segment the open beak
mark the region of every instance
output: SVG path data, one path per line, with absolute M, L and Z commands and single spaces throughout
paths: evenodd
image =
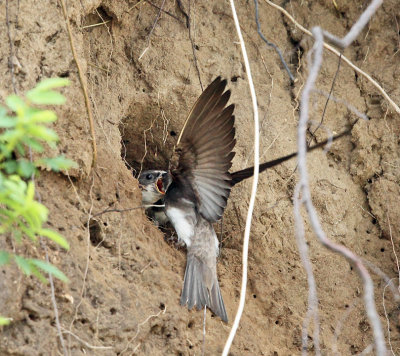
M 164 195 L 165 193 L 164 189 L 163 184 L 162 178 L 158 178 L 156 182 L 156 188 L 159 193 Z

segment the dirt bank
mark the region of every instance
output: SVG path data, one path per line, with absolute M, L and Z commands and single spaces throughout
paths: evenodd
M 253 118 L 246 76 L 228 1 L 214 1 L 183 2 L 183 12 L 175 1 L 167 1 L 153 32 L 153 25 L 159 10 L 149 2 L 84 0 L 68 2 L 68 9 L 77 55 L 86 79 L 94 116 L 98 153 L 97 169 L 92 170 L 92 144 L 85 106 L 59 0 L 44 2 L 27 1 L 0 1 L 0 68 L 3 80 L 0 90 L 0 101 L 13 90 L 9 64 L 10 52 L 9 34 L 12 41 L 14 78 L 17 91 L 21 93 L 32 87 L 42 78 L 60 76 L 69 78 L 72 84 L 64 91 L 68 104 L 56 110 L 60 118 L 54 126 L 61 139 L 58 151 L 79 163 L 79 168 L 68 175 L 42 172 L 37 184 L 42 201 L 50 210 L 50 226 L 63 234 L 72 246 L 67 253 L 49 244 L 50 260 L 69 276 L 68 286 L 57 281 L 55 294 L 63 334 L 69 355 L 200 355 L 203 345 L 203 312 L 190 312 L 178 305 L 185 263 L 185 252 L 164 241 L 163 233 L 148 221 L 141 209 L 97 214 L 109 208 L 126 209 L 140 206 L 140 191 L 132 173 L 148 167 L 167 168 L 171 151 L 187 113 L 201 91 L 193 54 L 194 50 L 203 87 L 218 75 L 228 78 L 235 108 L 237 140 L 233 171 L 252 164 Z M 369 117 L 370 121 L 358 121 L 350 136 L 335 144 L 328 154 L 317 152 L 310 154 L 308 162 L 313 200 L 328 236 L 364 257 L 392 278 L 399 278 L 390 237 L 399 254 L 400 231 L 399 186 L 400 180 L 399 117 L 371 84 L 342 61 L 332 94 Z M 294 160 L 264 173 L 260 180 L 249 252 L 249 281 L 246 307 L 231 355 L 294 355 L 301 353 L 301 329 L 307 306 L 307 282 L 295 242 L 292 197 L 297 178 Z M 296 78 L 296 84 L 291 85 L 276 53 L 262 42 L 256 31 L 253 2 L 237 1 L 238 12 L 252 67 L 260 109 L 262 160 L 272 159 L 296 150 L 299 96 L 307 74 L 307 52 L 312 45 L 312 41 L 272 7 L 260 0 L 260 22 L 264 35 L 279 46 Z M 345 260 L 321 248 L 307 225 L 306 230 L 318 290 L 321 326 L 321 346 L 327 356 L 336 346 L 342 355 L 358 354 L 372 342 L 372 334 L 363 305 L 361 285 L 356 273 Z M 63 353 L 58 337 L 49 286 L 20 274 L 14 266 L 1 267 L 0 294 L 0 314 L 12 317 L 14 322 L 0 331 L 0 355 L 58 355 Z M 230 322 L 227 326 L 207 312 L 206 355 L 221 353 L 237 308 L 241 277 L 241 248 L 251 182 L 244 182 L 234 188 L 224 218 L 221 255 L 217 269 Z M 400 74 L 400 1 L 387 0 L 355 43 L 343 54 L 379 82 L 395 102 L 400 103 Z M 338 35 L 345 34 L 369 2 L 360 0 L 349 2 L 344 0 L 292 1 L 279 1 L 306 28 L 319 25 Z M 344 103 L 331 101 L 327 107 L 323 125 L 338 133 L 357 117 Z M 398 307 L 387 289 L 384 298 L 394 353 L 400 346 Z M 326 51 L 317 88 L 329 93 L 338 65 L 338 57 Z M 382 305 L 385 281 L 373 274 L 377 307 L 385 326 L 385 315 Z M 313 97 L 311 119 L 319 123 L 327 98 L 316 93 Z M 16 246 L 19 253 L 44 258 L 42 246 Z M 191 14 L 191 30 L 189 34 L 184 12 Z M 11 249 L 10 242 L 0 238 L 0 248 Z M 327 135 L 321 128 L 316 135 L 318 141 Z M 311 327 L 308 345 L 314 348 Z M 8 2 L 8 27 L 5 15 Z

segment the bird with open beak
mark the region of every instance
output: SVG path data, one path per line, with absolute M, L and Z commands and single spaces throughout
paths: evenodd
M 224 321 L 228 320 L 217 277 L 216 262 L 219 251 L 219 244 L 212 224 L 221 218 L 227 203 L 231 188 L 236 184 L 253 175 L 253 167 L 229 174 L 234 155 L 235 135 L 233 110 L 235 105 L 226 106 L 231 92 L 225 91 L 226 81 L 218 77 L 207 88 L 198 99 L 186 120 L 178 140 L 175 158 L 175 165 L 170 171 L 152 170 L 142 172 L 139 177 L 139 185 L 142 190 L 142 205 L 149 205 L 147 212 L 158 224 L 164 224 L 169 220 L 177 233 L 179 240 L 187 245 L 187 261 L 181 300 L 181 305 L 187 305 L 190 310 L 195 306 L 200 309 L 206 306 Z M 297 153 L 293 153 L 260 165 L 260 172 L 295 157 Z M 324 146 L 330 140 L 326 140 L 309 148 L 310 151 Z M 349 133 L 351 128 L 332 138 L 333 141 Z
M 227 323 L 228 319 L 220 289 L 217 276 L 217 257 L 219 253 L 219 243 L 212 224 L 221 218 L 227 203 L 231 187 L 231 176 L 229 172 L 234 154 L 233 149 L 235 145 L 234 112 L 234 105 L 226 106 L 230 97 L 230 91 L 225 91 L 227 82 L 218 77 L 206 89 L 201 95 L 193 107 L 180 134 L 175 152 L 175 166 L 169 171 L 150 171 L 142 173 L 139 179 L 140 186 L 142 190 L 144 204 L 155 204 L 162 196 L 165 204 L 164 212 L 176 231 L 179 240 L 185 243 L 187 248 L 187 261 L 182 293 L 180 301 L 181 305 L 187 305 L 190 310 L 195 306 L 199 310 L 206 306 L 216 315 Z
M 139 187 L 142 192 L 142 204 L 146 209 L 147 216 L 154 222 L 156 226 L 164 226 L 168 222 L 168 218 L 165 213 L 165 203 L 164 199 L 166 191 L 165 190 L 170 183 L 170 176 L 167 171 L 157 170 L 149 170 L 142 172 L 139 176 Z
M 147 216 L 158 226 L 163 226 L 169 221 L 164 210 L 164 201 L 165 193 L 163 181 L 169 178 L 167 171 L 159 170 L 146 170 L 141 173 L 138 178 L 140 187 L 142 191 L 142 204 L 146 209 Z M 230 183 L 232 187 L 244 180 L 253 176 L 254 171 L 254 167 L 250 167 L 248 168 L 231 173 L 231 179 Z M 259 172 L 261 173 L 269 169 L 297 156 L 297 152 L 295 152 L 270 161 L 265 162 L 259 165 Z M 336 135 L 329 139 L 320 142 L 308 148 L 309 152 L 325 146 L 330 142 L 332 142 L 350 133 L 354 123 L 351 127 Z M 166 186 L 170 183 L 166 182 Z

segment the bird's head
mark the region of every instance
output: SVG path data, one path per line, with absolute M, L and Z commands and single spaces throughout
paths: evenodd
M 142 172 L 139 177 L 139 186 L 142 191 L 142 204 L 153 204 L 159 200 L 164 198 L 165 193 L 169 186 L 171 181 L 170 175 L 166 171 L 158 170 L 148 170 Z

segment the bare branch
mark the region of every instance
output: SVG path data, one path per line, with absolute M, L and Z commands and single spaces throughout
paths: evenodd
M 243 253 L 242 260 L 243 266 L 241 290 L 239 304 L 233 325 L 223 351 L 223 356 L 227 356 L 238 328 L 243 311 L 245 302 L 247 283 L 248 246 L 249 246 L 250 231 L 255 201 L 257 190 L 259 170 L 259 121 L 257 101 L 249 62 L 237 14 L 235 9 L 234 0 L 230 0 L 231 7 L 235 25 L 239 39 L 249 84 L 252 101 L 254 117 L 254 175 L 251 194 L 247 216 L 243 245 Z
M 295 80 L 286 62 L 283 57 L 282 53 L 278 46 L 271 42 L 266 39 L 261 30 L 261 26 L 259 22 L 258 5 L 258 0 L 254 0 L 255 6 L 255 18 L 257 26 L 257 31 L 262 40 L 269 46 L 273 48 L 278 54 L 283 65 L 289 76 L 291 83 L 294 83 Z
M 138 336 L 142 326 L 146 324 L 151 318 L 155 318 L 161 315 L 161 314 L 165 314 L 167 308 L 168 307 L 164 306 L 165 307 L 156 314 L 152 314 L 148 316 L 145 320 L 137 325 L 137 330 L 135 334 L 128 342 L 126 346 L 119 354 L 120 355 L 121 355 L 126 352 L 132 343 L 136 338 Z M 135 349 L 140 345 L 141 344 L 137 345 Z M 135 354 L 135 352 L 131 353 L 134 354 Z
M 156 205 L 152 204 L 154 205 L 141 205 L 136 207 L 123 209 L 112 208 L 108 208 L 100 212 L 93 215 L 92 216 L 92 217 L 96 217 L 106 213 L 114 212 L 118 212 L 120 213 L 135 210 L 143 208 L 158 207 L 165 207 L 165 205 Z
M 187 18 L 188 29 L 189 35 L 189 41 L 190 39 L 193 54 L 194 62 L 199 81 L 202 91 L 204 90 L 203 87 L 202 80 L 201 82 L 201 77 L 196 54 L 196 49 L 192 35 L 192 25 L 191 8 L 191 4 L 190 0 L 189 1 L 189 14 Z
M 357 21 L 352 27 L 348 33 L 341 39 L 329 33 L 330 32 L 323 31 L 324 37 L 337 46 L 343 49 L 348 47 L 356 38 L 375 13 L 378 8 L 383 4 L 383 0 L 373 0 L 367 8 L 361 15 Z
M 11 37 L 10 23 L 9 20 L 9 0 L 6 0 L 6 18 L 7 32 L 9 41 L 10 51 L 10 55 L 8 59 L 8 65 L 10 70 L 11 76 L 12 85 L 14 93 L 17 94 L 16 81 L 15 82 L 14 63 L 14 48 L 13 41 Z
M 92 167 L 95 167 L 97 162 L 97 147 L 95 133 L 94 123 L 92 113 L 91 105 L 84 77 L 76 52 L 71 30 L 68 16 L 66 8 L 65 1 L 64 0 L 60 0 L 66 25 L 68 35 L 71 49 L 73 57 L 77 67 L 79 79 L 85 102 L 86 109 L 89 123 L 92 142 L 93 156 Z
M 308 307 L 306 317 L 304 318 L 302 332 L 302 355 L 307 355 L 308 330 L 309 320 L 312 315 L 314 319 L 314 343 L 316 356 L 321 354 L 320 349 L 319 338 L 320 326 L 318 314 L 318 300 L 316 284 L 312 267 L 308 254 L 308 248 L 305 236 L 304 226 L 300 212 L 300 202 L 301 204 L 300 193 L 301 186 L 297 185 L 295 189 L 294 198 L 293 200 L 294 204 L 295 230 L 295 234 L 300 256 L 307 276 L 308 290 Z
M 378 82 L 374 80 L 371 76 L 352 63 L 348 58 L 342 55 L 342 60 L 354 70 L 369 81 L 372 85 L 376 87 L 378 90 L 384 97 L 394 109 L 396 112 L 400 114 L 400 108 L 389 96 L 384 89 L 380 86 Z M 263 0 L 267 3 L 282 13 L 292 22 L 303 32 L 310 36 L 314 36 L 311 32 L 298 23 L 286 10 L 279 6 L 269 0 Z M 324 43 L 323 42 L 323 46 L 331 52 L 340 57 L 341 53 L 333 47 L 328 44 Z
M 386 355 L 386 348 L 382 326 L 376 310 L 374 299 L 374 289 L 372 280 L 367 270 L 363 264 L 361 258 L 345 247 L 337 244 L 329 240 L 322 228 L 318 216 L 312 203 L 306 161 L 306 135 L 309 107 L 310 94 L 314 87 L 322 62 L 322 56 L 324 44 L 323 39 L 323 33 L 320 27 L 313 27 L 312 32 L 315 42 L 312 50 L 309 55 L 313 54 L 312 62 L 309 70 L 309 74 L 302 93 L 300 108 L 300 117 L 298 131 L 298 164 L 300 179 L 298 186 L 303 198 L 303 202 L 306 208 L 310 221 L 312 227 L 321 244 L 330 250 L 343 256 L 355 267 L 362 280 L 364 288 L 364 300 L 366 312 L 373 330 L 376 352 L 380 355 Z
M 70 331 L 63 328 L 63 333 L 68 334 L 72 336 L 84 345 L 90 349 L 99 350 L 109 350 L 114 348 L 111 346 L 97 346 L 89 344 L 89 343 L 82 339 L 78 336 Z
M 165 0 L 163 0 L 156 17 L 151 29 L 148 35 L 147 39 L 147 43 L 146 47 L 142 52 L 138 59 L 139 61 L 142 58 L 149 48 L 150 46 L 150 39 L 153 32 L 159 19 L 165 3 Z

